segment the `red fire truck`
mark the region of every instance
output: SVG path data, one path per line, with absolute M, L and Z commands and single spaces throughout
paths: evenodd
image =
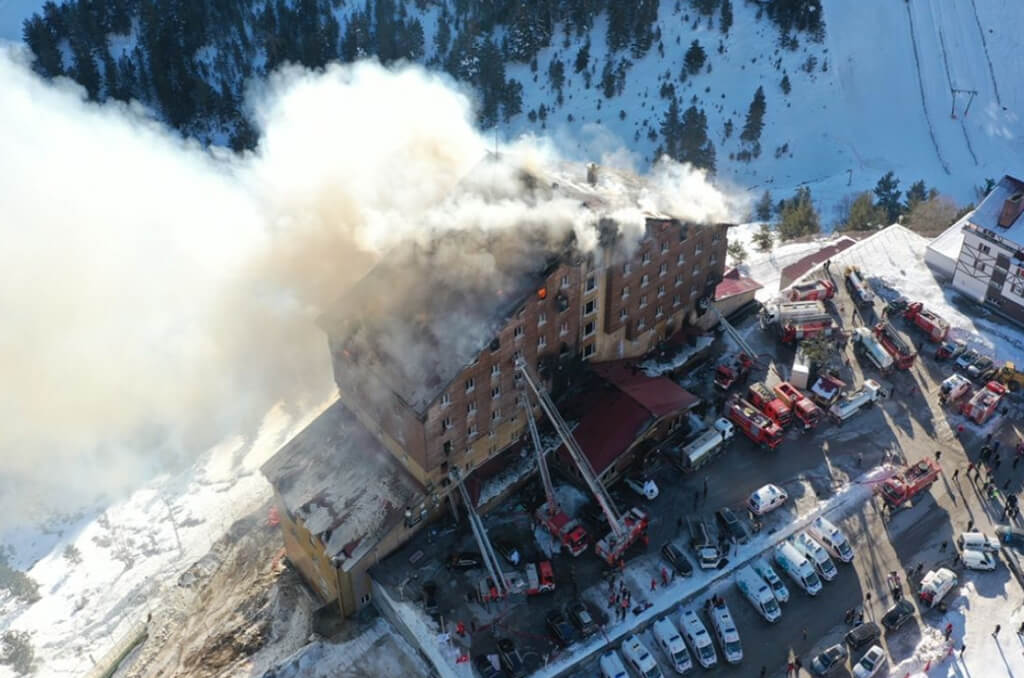
M 926 310 L 921 302 L 914 302 L 909 305 L 903 314 L 905 319 L 925 333 L 933 343 L 939 343 L 944 341 L 948 334 L 950 326 L 948 322 L 930 310 Z
M 777 395 L 762 382 L 755 382 L 748 387 L 748 400 L 781 427 L 787 427 L 792 421 L 792 411 Z
M 877 324 L 874 328 L 874 333 L 876 337 L 889 354 L 893 357 L 895 368 L 908 371 L 913 364 L 917 354 L 913 342 L 903 333 L 898 330 L 888 321 Z
M 779 426 L 747 401 L 738 396 L 734 396 L 726 403 L 726 416 L 754 443 L 764 448 L 775 449 L 780 445 L 783 439 L 783 431 Z
M 1007 390 L 1005 385 L 996 381 L 989 381 L 984 388 L 980 389 L 966 402 L 961 405 L 961 413 L 978 425 L 982 425 L 994 414 Z
M 816 280 L 810 282 L 794 285 L 790 287 L 786 294 L 787 299 L 792 302 L 801 301 L 821 301 L 833 298 L 835 291 L 835 286 L 831 281 L 823 280 Z
M 802 423 L 804 431 L 815 428 L 822 415 L 821 410 L 799 390 L 789 382 L 778 382 L 773 388 L 775 393 L 791 410 Z
M 886 480 L 880 489 L 883 498 L 890 508 L 896 508 L 902 505 L 927 488 L 936 480 L 941 471 L 940 467 L 932 458 L 928 457 L 910 466 Z
M 718 365 L 715 369 L 714 383 L 717 388 L 723 391 L 728 391 L 738 379 L 742 383 L 749 375 L 754 363 L 752 358 L 745 353 L 741 352 Z

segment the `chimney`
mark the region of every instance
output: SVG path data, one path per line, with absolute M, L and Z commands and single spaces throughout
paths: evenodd
M 598 165 L 595 163 L 589 163 L 587 166 L 587 181 L 591 186 L 595 186 L 597 182 L 598 170 Z
M 1005 200 L 998 221 L 998 225 L 1005 228 L 1011 226 L 1024 209 L 1024 193 L 1018 192 Z

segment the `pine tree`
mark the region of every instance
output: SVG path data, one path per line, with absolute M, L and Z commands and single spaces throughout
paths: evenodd
M 449 48 L 451 41 L 451 27 L 448 21 L 447 14 L 442 13 L 438 21 L 436 31 L 434 37 L 434 43 L 438 56 L 443 59 Z
M 791 92 L 791 85 L 789 77 L 788 79 L 788 74 L 784 74 L 784 75 L 780 83 L 780 86 L 784 94 L 787 95 Z
M 660 127 L 660 130 L 663 141 L 660 152 L 674 159 L 678 160 L 682 123 L 678 100 L 673 96 Z
M 91 50 L 86 39 L 82 38 L 74 41 L 72 45 L 73 59 L 72 74 L 75 80 L 85 88 L 90 99 L 97 99 L 100 87 L 100 74 Z
M 722 0 L 720 7 L 720 29 L 723 34 L 727 34 L 731 28 L 733 21 L 733 16 L 731 0 Z
M 766 190 L 755 204 L 755 215 L 757 220 L 766 222 L 771 219 L 773 208 L 772 196 L 768 190 Z
M 886 218 L 886 214 L 883 209 L 874 205 L 872 199 L 872 194 L 866 191 L 857 195 L 850 205 L 849 212 L 845 222 L 842 226 L 843 230 L 854 230 L 859 231 L 872 230 L 882 225 Z
M 683 113 L 677 160 L 707 170 L 710 174 L 715 172 L 715 149 L 707 134 L 707 120 L 704 112 L 692 106 Z
M 684 63 L 686 70 L 690 75 L 694 75 L 700 71 L 706 60 L 706 52 L 700 44 L 698 40 L 694 40 L 687 51 L 684 58 Z
M 810 188 L 803 186 L 798 188 L 793 198 L 785 201 L 780 213 L 779 234 L 782 239 L 791 239 L 820 232 L 820 218 L 812 202 Z
M 575 58 L 574 67 L 575 73 L 580 73 L 587 69 L 589 62 L 589 58 L 590 42 L 588 38 L 580 48 Z
M 902 208 L 900 201 L 901 191 L 898 190 L 899 180 L 895 177 L 893 172 L 889 170 L 878 182 L 874 190 L 874 194 L 876 198 L 876 206 L 881 207 L 885 212 L 889 223 L 895 222 L 900 214 Z
M 753 143 L 758 141 L 764 124 L 763 119 L 766 108 L 765 96 L 762 87 L 758 86 L 749 108 L 743 130 L 740 137 L 744 142 Z
M 23 25 L 23 39 L 34 54 L 36 59 L 35 66 L 45 77 L 53 78 L 64 74 L 64 70 L 61 53 L 58 47 L 58 37 L 47 22 L 37 14 L 26 20 Z
M 564 64 L 558 57 L 554 57 L 550 63 L 548 71 L 549 79 L 554 90 L 561 92 L 564 82 L 565 73 Z
M 772 231 L 767 223 L 762 223 L 758 231 L 753 234 L 752 241 L 760 252 L 765 252 L 770 251 L 774 243 L 774 237 Z
M 928 198 L 928 192 L 924 180 L 919 180 L 910 186 L 905 195 L 905 201 L 903 209 L 904 213 L 909 213 L 915 206 Z
M 747 257 L 747 252 L 742 243 L 738 241 L 733 241 L 728 244 L 727 248 L 727 252 L 737 264 L 743 263 Z
M 630 40 L 631 15 L 633 11 L 631 2 L 610 2 L 607 11 L 607 22 L 608 20 L 606 39 L 610 52 L 616 52 L 627 46 Z
M 601 82 L 602 89 L 605 97 L 610 99 L 616 94 L 616 80 L 614 66 L 610 58 L 605 63 L 602 71 Z

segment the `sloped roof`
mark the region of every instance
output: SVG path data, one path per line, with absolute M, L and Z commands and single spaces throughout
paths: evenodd
M 843 236 L 834 243 L 802 258 L 782 269 L 780 273 L 780 290 L 785 288 L 819 264 L 854 245 L 858 241 L 848 236 Z
M 715 288 L 715 301 L 718 301 L 741 294 L 761 289 L 764 286 L 751 278 L 740 274 L 737 268 L 733 267 L 724 274 L 722 279 Z
M 655 420 L 648 410 L 622 391 L 597 389 L 588 392 L 579 403 L 582 415 L 573 435 L 590 462 L 595 472 L 599 474 L 612 465 Z M 558 451 L 564 455 L 565 449 L 563 445 Z
M 1004 175 L 995 187 L 981 202 L 969 218 L 970 223 L 993 232 L 1002 237 L 1024 247 L 1024 217 L 1019 217 L 1008 227 L 999 226 L 998 221 L 1006 200 L 1015 194 L 1024 193 L 1024 182 L 1009 175 Z
M 419 504 L 423 497 L 423 488 L 352 414 L 338 399 L 260 468 L 283 500 L 289 513 L 301 519 L 306 527 L 325 543 L 327 556 L 335 559 L 343 569 L 349 569 L 389 531 L 403 520 L 406 507 Z
M 599 376 L 625 394 L 654 417 L 659 418 L 678 411 L 690 409 L 698 403 L 699 399 L 665 376 L 650 377 L 641 369 L 628 361 L 612 361 L 592 365 L 592 370 Z

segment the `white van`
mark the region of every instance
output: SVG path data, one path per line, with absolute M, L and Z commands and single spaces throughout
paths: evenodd
M 822 583 L 813 566 L 794 546 L 788 539 L 777 545 L 774 551 L 775 561 L 786 574 L 801 588 L 810 595 L 814 596 L 821 591 Z
M 1000 550 L 1000 543 L 998 539 L 986 535 L 980 532 L 964 532 L 957 539 L 959 547 L 963 550 L 975 550 L 991 552 L 996 552 Z
M 743 652 L 740 638 L 737 628 L 723 597 L 717 596 L 707 600 L 706 609 L 725 658 L 729 664 L 739 664 L 743 658 Z
M 770 622 L 774 622 L 781 618 L 781 611 L 779 604 L 767 583 L 748 565 L 739 569 L 734 577 L 739 589 L 762 617 Z
M 643 644 L 638 636 L 634 634 L 625 637 L 622 643 L 621 649 L 627 663 L 643 678 L 664 678 L 661 670 L 653 656 Z
M 832 523 L 823 517 L 819 517 L 808 526 L 808 531 L 829 553 L 843 562 L 850 563 L 854 557 L 854 552 L 843 532 Z
M 938 570 L 930 571 L 923 577 L 918 595 L 920 601 L 931 607 L 938 605 L 948 592 L 958 585 L 958 578 L 956 574 L 947 568 L 939 568 Z
M 762 515 L 771 511 L 782 505 L 788 498 L 788 494 L 781 488 L 773 484 L 766 484 L 750 495 L 747 504 L 748 509 L 755 515 Z
M 784 583 L 771 566 L 768 561 L 763 558 L 758 558 L 753 560 L 751 565 L 757 574 L 764 579 L 771 589 L 776 599 L 781 603 L 786 603 L 789 599 L 789 592 Z
M 676 673 L 684 674 L 692 670 L 693 664 L 685 643 L 674 624 L 667 618 L 663 617 L 654 623 L 652 629 L 655 640 L 665 654 Z
M 995 556 L 992 552 L 974 549 L 965 549 L 961 554 L 961 559 L 965 567 L 969 569 L 987 571 L 991 571 L 995 569 L 997 565 L 997 561 Z
M 602 654 L 599 663 L 602 678 L 628 678 L 624 664 L 618 654 L 614 650 L 610 650 Z
M 824 547 L 806 532 L 801 532 L 793 538 L 793 542 L 796 547 L 815 567 L 821 577 L 828 581 L 834 580 L 838 573 L 835 566 Z
M 682 634 L 698 662 L 705 669 L 713 667 L 717 664 L 717 655 L 711 637 L 703 623 L 694 611 L 687 609 L 683 609 L 680 616 Z

